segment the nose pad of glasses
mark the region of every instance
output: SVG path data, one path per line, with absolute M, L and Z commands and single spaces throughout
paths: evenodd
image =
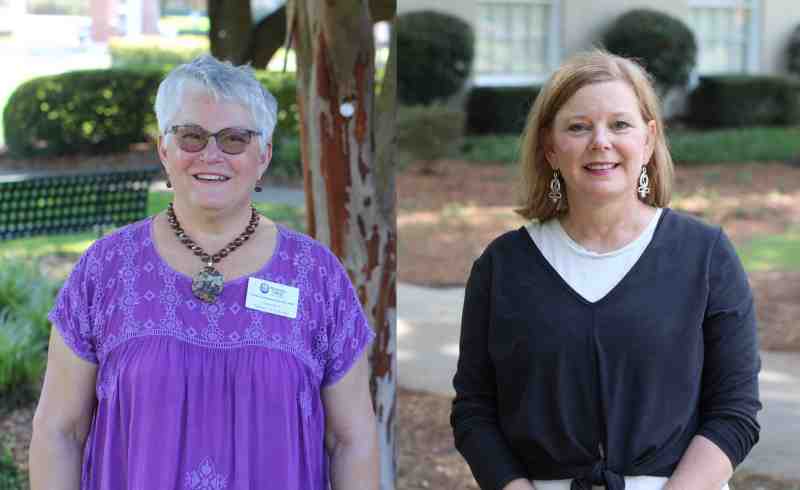
M 216 136 L 211 135 L 207 138 L 205 147 L 200 151 L 205 155 L 220 155 L 225 153 L 219 144 Z

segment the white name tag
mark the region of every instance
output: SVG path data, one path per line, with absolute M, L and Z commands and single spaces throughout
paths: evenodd
M 298 288 L 256 278 L 250 277 L 248 281 L 248 286 L 245 307 L 293 319 L 297 316 L 299 293 Z

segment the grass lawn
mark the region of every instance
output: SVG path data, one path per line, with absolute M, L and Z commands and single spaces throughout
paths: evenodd
M 96 232 L 85 232 L 77 234 L 67 234 L 24 238 L 0 242 L 0 256 L 36 258 L 54 254 L 63 254 L 78 255 L 82 253 L 96 240 L 97 236 Z M 303 210 L 288 205 L 264 203 L 255 203 L 258 211 L 273 220 L 299 231 L 305 231 L 305 218 Z M 148 208 L 147 212 L 149 216 L 159 213 L 165 209 L 172 198 L 172 192 L 155 191 L 150 193 L 148 197 Z
M 674 161 L 679 164 L 728 163 L 762 161 L 785 161 L 800 157 L 800 127 L 771 127 L 769 128 L 751 128 L 708 130 L 704 131 L 690 130 L 676 130 L 667 132 L 669 148 Z M 467 136 L 462 145 L 462 157 L 468 161 L 481 162 L 501 162 L 513 164 L 517 161 L 520 141 L 519 135 Z
M 738 252 L 745 268 L 748 272 L 759 271 L 800 271 L 800 229 L 795 229 L 781 234 L 761 236 L 753 239 L 738 247 Z

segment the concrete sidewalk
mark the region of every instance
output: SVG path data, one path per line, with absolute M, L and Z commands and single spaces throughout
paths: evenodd
M 407 388 L 453 396 L 452 380 L 457 362 L 461 312 L 464 292 L 464 288 L 432 289 L 401 283 L 398 288 L 398 384 Z M 800 480 L 800 354 L 790 353 L 762 352 L 762 370 L 760 374 L 760 393 L 764 408 L 758 416 L 761 427 L 760 440 L 740 468 L 744 470 Z

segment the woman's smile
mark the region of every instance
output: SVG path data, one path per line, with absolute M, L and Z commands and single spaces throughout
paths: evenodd
M 194 179 L 205 184 L 216 184 L 216 185 L 225 183 L 229 181 L 230 177 L 224 175 L 213 173 L 200 173 L 193 175 Z
M 588 173 L 594 176 L 606 176 L 611 174 L 619 165 L 619 163 L 611 162 L 594 162 L 588 164 L 583 167 Z

